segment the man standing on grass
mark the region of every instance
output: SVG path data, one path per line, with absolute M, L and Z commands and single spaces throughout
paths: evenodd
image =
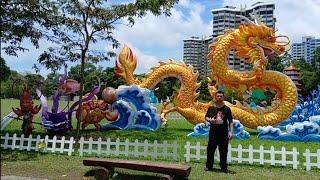
M 227 165 L 227 157 L 229 139 L 230 141 L 233 137 L 233 119 L 231 111 L 229 107 L 224 104 L 224 94 L 222 91 L 218 91 L 215 96 L 215 104 L 208 109 L 206 114 L 205 119 L 210 125 L 209 139 L 207 149 L 207 159 L 206 166 L 205 170 L 208 171 L 213 169 L 214 158 L 214 154 L 217 147 L 219 147 L 220 159 L 220 166 L 222 171 L 226 173 L 228 172 Z

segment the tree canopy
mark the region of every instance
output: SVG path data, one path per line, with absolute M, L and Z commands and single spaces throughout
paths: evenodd
M 1 15 L 1 24 L 0 28 L 1 32 L 1 48 L 7 55 L 17 56 L 19 51 L 24 51 L 29 49 L 26 47 L 22 46 L 24 40 L 29 40 L 35 47 L 39 48 L 39 40 L 44 37 L 48 35 L 46 31 L 52 28 L 56 25 L 56 19 L 57 9 L 53 2 L 46 0 L 2 0 L 1 3 L 0 13 Z
M 3 81 L 7 80 L 9 77 L 11 73 L 10 68 L 7 66 L 5 61 L 4 58 L 0 57 L 0 69 L 1 75 L 0 80 Z
M 303 90 L 302 92 L 303 94 L 301 95 L 305 96 L 308 95 L 310 91 L 314 90 L 320 83 L 320 78 L 319 80 L 320 75 L 320 71 L 319 68 L 318 68 L 311 63 L 311 64 L 302 59 L 298 60 L 293 60 L 292 62 L 296 67 L 300 69 L 300 75 L 302 83 Z

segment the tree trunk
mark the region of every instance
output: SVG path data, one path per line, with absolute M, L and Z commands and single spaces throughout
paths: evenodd
M 81 55 L 81 60 L 80 77 L 80 83 L 79 100 L 79 104 L 78 109 L 82 110 L 82 105 L 83 97 L 82 99 L 84 92 L 83 93 L 84 85 L 84 72 L 85 62 L 85 58 L 86 50 L 82 50 Z M 81 115 L 77 121 L 77 125 L 76 130 L 77 130 L 76 134 L 78 138 L 80 134 L 80 126 L 81 120 L 82 122 Z

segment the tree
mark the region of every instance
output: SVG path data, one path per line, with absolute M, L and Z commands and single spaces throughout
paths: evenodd
M 9 77 L 11 73 L 10 69 L 6 64 L 5 60 L 1 57 L 0 58 L 0 70 L 1 74 L 0 81 L 3 82 L 1 81 L 6 81 Z
M 318 68 L 319 70 L 320 68 L 320 46 L 318 46 L 315 50 L 314 55 L 314 59 L 312 60 L 312 64 L 313 66 Z
M 283 61 L 288 58 L 287 56 L 283 56 L 283 57 L 278 56 L 276 57 L 272 60 L 268 61 L 267 67 L 266 68 L 267 70 L 271 70 L 276 71 L 283 72 L 284 69 L 286 65 L 286 62 Z
M 20 98 L 21 91 L 22 89 L 25 84 L 25 80 L 24 76 L 15 71 L 11 71 L 9 76 L 6 81 L 1 81 L 1 98 Z
M 17 51 L 23 51 L 28 50 L 27 48 L 22 46 L 22 42 L 26 39 L 30 39 L 31 43 L 38 48 L 39 46 L 38 41 L 43 37 L 48 37 L 44 30 L 53 27 L 56 23 L 56 17 L 57 9 L 54 7 L 52 2 L 47 0 L 2 0 L 0 12 L 1 16 L 1 24 L 0 28 L 1 32 L 1 47 L 4 52 L 9 55 L 18 56 Z
M 49 73 L 44 81 L 42 85 L 42 91 L 44 95 L 48 97 L 53 95 L 55 90 L 58 88 L 59 82 L 59 76 L 61 75 L 54 73 Z
M 121 85 L 125 85 L 126 84 L 125 80 L 121 77 L 119 77 L 115 75 L 115 71 L 114 67 L 108 67 L 103 70 L 101 76 L 100 74 L 101 80 L 102 84 L 103 82 L 102 89 L 106 87 L 112 87 L 116 89 Z
M 199 95 L 198 100 L 200 101 L 207 102 L 211 100 L 213 98 L 210 95 L 208 88 L 208 82 L 207 77 L 200 76 L 199 81 L 201 84 L 201 85 L 198 90 L 199 91 Z
M 179 79 L 175 77 L 170 77 L 166 78 L 161 81 L 156 85 L 155 89 L 158 89 L 155 92 L 155 96 L 162 100 L 166 100 L 167 98 L 168 97 L 177 95 L 178 92 L 180 88 L 181 84 Z
M 163 14 L 170 15 L 170 10 L 172 7 L 178 0 L 138 0 L 134 3 L 118 4 L 112 4 L 99 0 L 58 0 L 56 6 L 58 9 L 58 28 L 53 29 L 53 35 L 50 39 L 58 45 L 57 47 L 51 47 L 48 52 L 44 52 L 39 58 L 39 63 L 54 71 L 58 70 L 63 64 L 64 66 L 68 60 L 74 62 L 80 60 L 81 62 L 80 75 L 80 103 L 79 108 L 82 109 L 82 100 L 84 80 L 84 74 L 85 62 L 91 61 L 94 62 L 98 62 L 104 60 L 108 60 L 116 55 L 111 49 L 105 53 L 101 50 L 93 50 L 92 45 L 98 42 L 104 41 L 109 42 L 112 47 L 118 47 L 119 43 L 113 36 L 113 31 L 115 28 L 115 23 L 122 19 L 127 18 L 129 24 L 134 25 L 134 17 L 142 17 L 148 12 L 158 15 Z M 79 134 L 80 125 L 80 121 L 77 122 L 77 134 Z
M 44 79 L 45 78 L 38 74 L 26 74 L 24 78 L 25 78 L 25 83 L 29 89 L 30 96 L 32 97 L 36 97 L 36 91 L 35 91 L 37 86 L 39 83 L 43 83 Z
M 117 77 L 114 72 L 115 72 L 114 67 L 106 67 L 104 70 L 101 66 L 97 67 L 92 63 L 91 64 L 90 62 L 85 64 L 84 75 L 84 90 L 85 92 L 89 92 L 97 83 L 97 79 L 99 78 L 101 83 L 101 90 L 102 90 L 107 87 L 112 87 L 116 89 L 121 85 L 125 85 L 126 84 L 123 78 L 121 77 Z M 80 70 L 80 65 L 76 65 L 76 66 L 71 67 L 69 72 L 68 73 L 69 78 L 79 81 L 80 81 L 80 74 L 79 76 Z
M 300 69 L 301 78 L 302 82 L 303 90 L 302 95 L 304 96 L 308 95 L 310 91 L 314 90 L 320 83 L 320 79 L 319 78 L 320 74 L 320 70 L 312 64 L 305 62 L 305 60 L 301 59 L 300 60 L 296 60 L 292 61 L 293 64 Z

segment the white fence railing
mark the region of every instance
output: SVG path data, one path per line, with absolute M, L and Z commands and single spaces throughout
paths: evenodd
M 311 167 L 318 167 L 316 168 L 320 169 L 320 149 L 318 149 L 316 153 L 311 153 L 309 149 L 306 149 L 305 153 L 302 154 L 304 155 L 306 160 L 303 164 L 306 168 L 307 171 L 310 171 L 311 169 Z M 315 163 L 313 163 L 313 158 L 315 161 Z
M 51 153 L 67 153 L 70 157 L 75 151 L 78 151 L 80 156 L 94 155 L 95 156 L 116 156 L 137 157 L 142 157 L 155 159 L 160 158 L 169 158 L 175 160 L 179 160 L 179 146 L 176 141 L 169 143 L 166 140 L 159 144 L 157 140 L 149 143 L 147 139 L 142 142 L 137 141 L 131 142 L 127 139 L 121 142 L 119 138 L 113 141 L 109 138 L 105 141 L 100 138 L 96 141 L 91 137 L 86 141 L 82 136 L 78 142 L 79 146 L 75 147 L 76 142 L 72 136 L 67 140 L 64 136 L 58 139 L 55 135 L 51 140 L 47 135 L 44 139 L 39 135 L 33 138 L 32 135 L 26 137 L 22 134 L 19 138 L 16 133 L 11 136 L 7 132 L 5 136 L 1 136 L 1 148 L 5 149 L 35 151 L 39 151 Z M 293 169 L 297 169 L 299 162 L 303 162 L 303 165 L 307 171 L 310 171 L 313 166 L 320 170 L 320 148 L 315 152 L 311 152 L 307 148 L 303 154 L 305 160 L 299 159 L 299 153 L 295 147 L 288 151 L 284 146 L 280 149 L 275 149 L 272 145 L 269 149 L 262 146 L 255 150 L 251 144 L 246 150 L 240 143 L 237 147 L 233 147 L 229 144 L 229 149 L 227 157 L 228 162 L 245 163 L 254 164 L 254 163 L 262 165 L 266 164 L 286 166 L 290 165 Z M 184 146 L 185 150 L 184 157 L 186 162 L 194 161 L 199 161 L 202 159 L 206 159 L 206 146 L 201 146 L 200 142 L 193 144 L 187 141 Z M 215 156 L 215 160 L 219 161 L 218 148 Z
M 6 132 L 5 136 L 1 136 L 1 148 L 6 149 L 10 149 L 14 150 L 15 149 L 31 151 L 39 151 L 56 153 L 57 152 L 62 153 L 67 152 L 69 156 L 72 155 L 73 150 L 74 152 L 73 146 L 75 142 L 73 137 L 70 137 L 70 139 L 67 139 L 63 136 L 61 139 L 54 136 L 53 139 L 49 139 L 49 136 L 45 136 L 43 140 L 40 135 L 34 138 L 30 135 L 26 138 L 23 133 L 19 138 L 15 133 L 12 137 L 7 133 Z
M 184 119 L 184 118 L 181 114 L 174 112 L 173 113 L 169 113 L 166 118 L 169 120 L 175 120 Z
M 229 144 L 228 149 L 227 162 L 248 163 L 250 164 L 257 163 L 261 165 L 268 164 L 274 165 L 279 164 L 283 166 L 292 165 L 293 169 L 297 169 L 299 163 L 298 158 L 299 153 L 295 147 L 291 151 L 286 150 L 285 147 L 282 147 L 281 150 L 276 150 L 272 145 L 270 149 L 266 149 L 262 146 L 255 150 L 251 144 L 248 149 L 243 148 L 241 144 L 234 148 Z M 202 159 L 206 159 L 206 146 L 202 146 L 198 141 L 196 145 L 192 145 L 188 141 L 185 146 L 186 152 L 184 156 L 187 163 L 192 159 L 194 159 L 198 161 Z M 219 161 L 219 157 L 218 148 L 217 148 L 215 156 L 215 160 Z
M 171 145 L 166 140 L 162 143 L 158 143 L 156 139 L 154 142 L 149 142 L 146 139 L 144 142 L 140 142 L 136 139 L 134 142 L 130 142 L 129 139 L 122 141 L 118 138 L 114 142 L 109 138 L 105 141 L 98 137 L 98 141 L 94 141 L 92 137 L 87 140 L 81 137 L 79 142 L 80 146 L 78 151 L 80 156 L 83 156 L 85 152 L 89 155 L 94 154 L 100 156 L 111 156 L 109 155 L 119 156 L 123 155 L 127 157 L 129 156 L 134 157 L 151 157 L 152 159 L 163 158 L 171 158 L 174 160 L 178 160 L 178 145 L 175 140 Z

